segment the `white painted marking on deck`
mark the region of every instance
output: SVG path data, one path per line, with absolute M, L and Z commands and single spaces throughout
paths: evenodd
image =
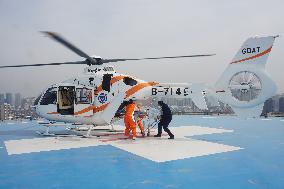
M 169 140 L 166 138 L 162 138 L 154 140 L 149 139 L 136 141 L 134 142 L 127 140 L 111 142 L 111 145 L 147 159 L 157 162 L 163 162 L 175 160 L 195 157 L 213 154 L 232 151 L 241 149 L 242 148 L 209 142 L 197 140 L 189 139 L 185 140 L 181 139 Z
M 16 123 L 9 122 L 6 124 L 11 125 L 15 124 Z
M 266 118 L 264 118 L 260 120 L 266 121 L 269 121 L 273 119 Z
M 216 119 L 217 117 L 208 116 L 204 116 L 201 118 L 208 119 Z
M 229 130 L 196 126 L 182 126 L 180 127 L 172 127 L 171 129 L 175 135 L 175 140 L 168 140 L 166 136 L 161 138 L 148 137 L 144 138 L 138 138 L 134 141 L 130 140 L 123 140 L 123 134 L 120 134 L 105 136 L 98 138 L 61 137 L 36 138 L 32 139 L 10 140 L 4 142 L 8 153 L 8 155 L 38 152 L 56 150 L 76 148 L 104 145 L 111 145 L 128 152 L 156 162 L 162 162 L 208 155 L 239 150 L 242 148 L 221 144 L 188 138 L 185 136 L 194 136 L 199 135 L 220 133 L 233 132 L 232 130 Z
M 182 138 L 199 135 L 211 134 L 224 133 L 229 132 L 233 132 L 233 130 L 222 129 L 216 128 L 205 127 L 195 126 L 182 126 L 178 127 L 172 127 L 170 128 L 173 133 L 174 133 L 176 137 L 181 138 Z
M 8 155 L 19 154 L 36 152 L 47 151 L 66 149 L 79 148 L 84 147 L 97 146 L 103 143 L 99 141 L 99 140 L 91 138 L 66 137 L 50 137 L 46 138 L 38 138 L 30 139 L 12 140 L 6 141 L 4 142 L 7 149 Z

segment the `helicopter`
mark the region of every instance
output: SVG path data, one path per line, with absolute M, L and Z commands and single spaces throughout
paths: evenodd
M 236 114 L 241 116 L 252 117 L 259 116 L 262 110 L 265 101 L 275 94 L 277 87 L 265 70 L 265 65 L 274 42 L 277 36 L 255 37 L 248 38 L 243 44 L 235 56 L 216 83 L 213 87 L 197 83 L 168 83 L 150 82 L 139 79 L 129 75 L 117 73 L 114 68 L 110 63 L 115 63 L 125 61 L 152 60 L 182 58 L 213 56 L 215 54 L 207 54 L 176 56 L 155 57 L 145 58 L 131 58 L 105 59 L 98 56 L 90 56 L 58 34 L 58 33 L 46 31 L 43 33 L 85 59 L 81 61 L 40 64 L 0 66 L 0 68 L 34 67 L 43 66 L 74 65 L 82 64 L 86 66 L 82 74 L 59 83 L 50 86 L 36 98 L 34 104 L 37 114 L 46 119 L 52 121 L 71 123 L 77 123 L 95 126 L 109 125 L 113 121 L 124 102 L 131 99 L 143 103 L 153 99 L 170 98 L 190 98 L 199 109 L 207 109 L 205 97 L 211 96 L 224 103 L 230 105 Z

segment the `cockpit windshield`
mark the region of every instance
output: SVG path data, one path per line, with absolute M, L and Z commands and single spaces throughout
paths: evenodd
M 38 105 L 39 101 L 41 97 L 41 95 L 40 95 L 35 99 L 34 104 L 35 106 Z
M 56 104 L 57 100 L 57 88 L 53 87 L 51 88 L 49 88 L 44 94 L 40 102 L 40 106 L 41 105 Z

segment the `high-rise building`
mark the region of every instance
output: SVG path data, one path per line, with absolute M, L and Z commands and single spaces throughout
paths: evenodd
M 8 120 L 12 113 L 12 109 L 10 104 L 5 103 L 2 105 L 0 105 L 0 120 Z
M 5 102 L 5 95 L 2 93 L 0 93 L 0 105 L 3 105 Z
M 15 96 L 15 105 L 14 103 L 15 107 L 16 108 L 17 108 L 21 106 L 21 94 L 20 93 L 16 93 Z
M 272 97 L 273 105 L 273 107 L 272 112 L 278 112 L 279 110 L 279 101 L 280 95 L 276 95 Z
M 263 109 L 262 114 L 264 114 L 264 115 L 270 112 L 273 112 L 274 108 L 274 105 L 273 100 L 274 99 L 270 98 L 269 99 L 265 101 Z
M 284 97 L 280 97 L 279 100 L 279 112 L 280 112 L 284 113 Z
M 6 93 L 6 103 L 12 105 L 13 103 L 13 98 L 12 93 Z

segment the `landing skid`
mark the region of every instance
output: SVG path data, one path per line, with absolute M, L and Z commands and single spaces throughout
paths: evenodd
M 42 125 L 45 127 L 45 131 L 44 132 L 38 131 L 36 131 L 37 134 L 41 136 L 52 137 L 66 137 L 71 136 L 69 137 L 76 136 L 87 138 L 98 137 L 112 135 L 124 133 L 124 130 L 119 130 L 115 129 L 113 125 L 105 126 L 101 126 L 83 125 L 81 127 L 76 125 L 76 127 L 72 127 L 68 126 L 66 128 L 66 124 L 46 123 L 40 125 Z M 72 131 L 72 133 L 59 133 L 61 134 L 55 133 L 50 133 L 50 127 L 52 127 L 53 126 L 65 126 L 67 131 Z
M 112 135 L 125 133 L 124 132 L 124 130 L 116 130 L 112 127 L 111 129 L 106 129 L 98 128 L 91 126 L 93 127 L 88 128 L 88 130 L 84 130 L 88 132 L 82 136 L 85 138 L 96 137 L 98 137 Z M 76 131 L 74 132 L 79 132 L 80 134 L 80 131 Z
M 43 132 L 37 131 L 36 132 L 37 134 L 41 136 L 56 136 L 56 134 Z
M 55 134 L 50 133 L 49 130 L 50 130 L 50 126 L 46 125 L 43 125 L 46 127 L 45 132 L 36 131 L 36 133 L 42 136 L 55 136 Z
M 48 133 L 37 131 L 36 132 L 37 134 L 41 136 L 48 137 L 76 137 L 80 136 L 79 137 L 83 135 L 77 134 L 78 135 L 70 134 L 66 134 L 52 133 Z
M 56 133 L 52 133 L 48 132 L 50 131 L 50 126 L 44 125 L 46 128 L 44 132 L 36 131 L 37 134 L 41 136 L 50 137 L 58 136 L 61 137 L 76 136 L 83 136 L 79 134 L 64 134 Z
M 36 131 L 37 134 L 41 136 L 45 136 L 49 137 L 48 136 L 52 137 L 57 136 L 63 137 L 72 136 L 83 136 L 81 135 L 68 134 L 54 133 L 50 133 L 50 127 L 59 126 L 65 126 L 65 127 L 69 124 L 59 123 L 54 122 L 51 122 L 47 123 L 41 123 L 39 124 L 45 127 L 45 131 L 43 132 L 40 131 Z

